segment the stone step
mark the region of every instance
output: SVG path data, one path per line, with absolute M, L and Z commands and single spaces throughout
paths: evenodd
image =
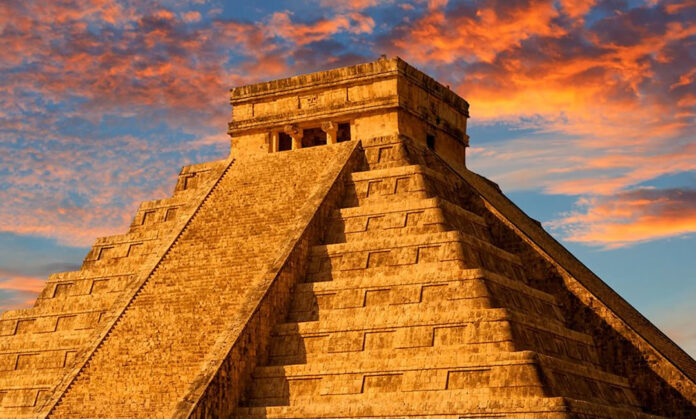
M 200 191 L 195 192 L 192 190 L 187 193 L 183 191 L 179 194 L 168 198 L 143 202 L 140 205 L 134 217 L 128 233 L 135 233 L 155 229 L 161 233 L 172 232 L 180 227 L 178 224 L 187 218 L 199 202 L 200 198 Z
M 504 309 L 465 310 L 458 308 L 456 302 L 442 302 L 414 305 L 422 307 L 394 306 L 380 306 L 355 309 L 336 310 L 336 315 L 323 317 L 320 321 L 293 323 L 285 323 L 277 325 L 271 338 L 270 351 L 270 362 L 276 364 L 284 362 L 294 363 L 305 358 L 307 353 L 359 352 L 377 349 L 420 347 L 435 347 L 457 345 L 471 345 L 471 350 L 482 351 L 509 348 L 513 350 L 532 350 L 581 362 L 597 364 L 598 360 L 591 336 L 565 328 L 562 324 Z
M 581 364 L 531 351 L 508 351 L 488 353 L 469 353 L 461 347 L 453 346 L 444 351 L 436 352 L 427 347 L 412 348 L 408 353 L 401 356 L 389 356 L 387 351 L 372 351 L 352 354 L 336 353 L 333 358 L 327 357 L 302 364 L 274 365 L 257 367 L 254 372 L 254 378 L 277 377 L 313 376 L 358 373 L 371 373 L 396 370 L 405 371 L 469 368 L 474 370 L 485 367 L 526 364 L 538 364 L 545 368 L 600 379 L 609 383 L 625 387 L 629 385 L 626 378 L 600 370 L 596 366 Z M 352 356 L 352 362 L 348 362 L 348 356 Z
M 563 322 L 563 318 L 554 297 L 518 282 L 493 273 L 478 269 L 458 270 L 427 272 L 412 276 L 396 275 L 296 284 L 288 316 L 288 321 L 306 321 L 317 320 L 328 311 L 364 307 L 372 305 L 388 305 L 411 304 L 446 300 L 460 302 L 465 309 L 506 307 L 547 318 L 553 321 Z
M 49 275 L 47 284 L 54 283 L 60 283 L 92 280 L 93 281 L 105 279 L 112 279 L 123 276 L 134 276 L 139 270 L 133 269 L 129 272 L 118 273 L 110 271 L 109 269 L 99 268 L 92 268 L 90 269 L 83 269 L 75 271 L 68 271 Z
M 439 275 L 447 275 L 448 270 L 458 270 L 481 269 L 480 267 L 474 268 L 467 267 L 467 264 L 459 260 L 449 260 L 445 261 L 425 262 L 418 264 L 418 270 L 413 270 L 411 265 L 386 266 L 374 267 L 367 269 L 352 270 L 331 272 L 322 271 L 317 273 L 307 273 L 304 283 L 312 284 L 327 283 L 340 283 L 344 282 L 369 284 L 372 278 L 387 277 L 409 277 L 416 278 L 424 276 Z
M 11 388 L 4 390 L 2 400 L 0 400 L 0 416 L 9 418 L 32 417 L 37 417 L 34 408 L 42 403 L 50 396 L 51 387 L 38 387 L 36 388 Z
M 409 158 L 409 154 L 403 139 L 396 135 L 389 136 L 377 137 L 362 140 L 362 144 L 366 161 L 370 170 L 394 167 L 406 165 L 410 165 Z
M 125 290 L 127 284 L 110 284 L 98 284 L 98 286 L 123 285 L 123 289 L 108 289 L 96 290 L 92 293 L 81 295 L 74 295 L 61 297 L 37 299 L 34 308 L 30 311 L 31 316 L 35 316 L 58 315 L 56 314 L 90 311 L 100 311 L 109 309 L 113 303 Z M 21 317 L 26 319 L 26 316 Z
M 380 237 L 373 237 L 351 243 L 338 243 L 313 246 L 311 250 L 310 256 L 320 256 L 326 254 L 334 254 L 367 250 L 377 250 L 388 249 L 395 246 L 414 245 L 426 245 L 443 242 L 463 241 L 472 245 L 483 248 L 501 258 L 516 263 L 521 264 L 520 260 L 518 256 L 497 247 L 489 242 L 458 231 L 447 231 L 429 234 L 409 235 L 396 238 L 388 237 L 384 238 Z
M 423 165 L 415 164 L 416 165 L 403 166 L 360 172 L 355 172 L 351 175 L 351 179 L 347 181 L 346 192 L 343 203 L 343 207 L 355 207 L 374 203 L 401 202 L 405 200 L 412 199 L 439 197 L 450 200 L 463 208 L 468 208 L 472 196 L 462 193 L 463 183 L 457 178 L 453 178 L 450 173 L 442 173 Z
M 286 366 L 302 364 L 322 364 L 343 363 L 350 364 L 365 359 L 383 360 L 387 361 L 396 358 L 410 359 L 414 358 L 435 357 L 439 356 L 446 352 L 457 356 L 470 362 L 477 362 L 481 359 L 490 359 L 509 356 L 514 353 L 518 353 L 510 341 L 504 341 L 475 344 L 458 342 L 454 339 L 437 346 L 424 346 L 396 347 L 392 345 L 379 345 L 379 332 L 375 332 L 374 339 L 370 338 L 361 351 L 340 351 L 328 352 L 325 347 L 323 351 L 311 349 L 322 349 L 308 346 L 299 348 L 294 358 L 279 356 L 290 352 L 296 348 L 285 348 L 277 346 L 272 348 L 271 357 L 265 366 Z M 333 349 L 346 349 L 337 346 Z M 314 337 L 308 336 L 308 341 Z M 322 336 L 316 336 L 318 340 Z
M 206 187 L 216 180 L 224 169 L 227 162 L 226 160 L 221 160 L 217 161 L 200 163 L 184 166 L 180 171 L 174 191 L 174 196 L 184 193 L 196 193 L 207 189 Z
M 367 216 L 406 211 L 430 209 L 431 208 L 443 208 L 449 211 L 456 212 L 460 215 L 482 226 L 488 226 L 484 218 L 474 213 L 460 207 L 452 203 L 441 197 L 433 197 L 429 198 L 408 200 L 401 202 L 375 202 L 357 207 L 351 207 L 335 210 L 331 217 L 336 218 L 342 218 L 346 219 L 363 216 Z
M 485 221 L 480 217 L 453 204 L 439 198 L 428 198 L 426 199 L 410 199 L 397 202 L 378 202 L 336 211 L 331 219 L 326 238 L 327 243 L 337 243 L 363 240 L 378 235 L 410 235 L 444 231 L 456 229 L 484 240 L 489 241 L 490 237 Z
M 423 392 L 397 393 L 403 396 L 397 399 L 394 393 L 378 393 L 331 397 L 325 396 L 309 405 L 283 405 L 260 407 L 240 407 L 235 412 L 234 418 L 373 418 L 377 417 L 390 418 L 401 418 L 406 417 L 414 419 L 428 418 L 449 419 L 474 418 L 551 419 L 565 419 L 570 417 L 599 418 L 652 419 L 659 417 L 640 412 L 636 409 L 617 407 L 559 397 L 524 397 L 514 398 L 504 397 L 492 399 L 476 391 L 466 390 L 449 390 L 444 401 L 441 392 Z
M 435 196 L 435 190 L 428 184 L 432 182 L 431 178 L 439 175 L 423 166 L 401 166 L 392 168 L 352 173 L 350 179 L 347 183 L 343 207 L 355 207 L 378 202 L 382 203 L 395 200 L 402 201 L 408 199 L 421 199 Z
M 457 231 L 397 237 L 376 238 L 357 242 L 315 246 L 311 249 L 308 270 L 308 280 L 311 282 L 331 279 L 337 272 L 368 269 L 387 266 L 403 266 L 418 267 L 421 263 L 440 262 L 458 260 L 465 264 L 467 268 L 484 268 L 508 276 L 517 280 L 524 280 L 523 270 L 519 257 L 494 246 L 484 241 Z
M 400 166 L 382 169 L 354 172 L 352 173 L 348 182 L 352 183 L 370 181 L 378 179 L 394 178 L 402 176 L 407 176 L 415 174 L 420 174 L 444 181 L 445 180 L 439 172 L 433 170 L 429 167 L 417 164 L 410 165 Z
M 16 365 L 16 369 L 0 370 L 0 384 L 3 389 L 8 388 L 24 388 L 47 387 L 55 385 L 56 381 L 61 378 L 65 371 L 66 361 L 65 353 L 62 357 L 57 356 L 54 360 L 46 356 L 40 359 L 37 355 L 37 361 L 33 363 L 29 360 L 30 356 L 23 356 Z
M 119 295 L 134 284 L 135 275 L 119 275 L 117 276 L 69 280 L 52 280 L 47 283 L 44 289 L 38 297 L 35 303 L 35 308 L 52 305 L 68 304 L 72 305 L 73 303 L 80 305 L 82 300 L 89 301 L 97 301 L 91 299 L 96 298 L 104 297 L 108 298 Z
M 385 374 L 366 378 L 373 384 L 365 385 L 367 392 L 362 392 L 358 384 L 345 385 L 344 383 L 336 383 L 338 389 L 334 390 L 329 388 L 321 389 L 314 387 L 319 385 L 320 380 L 300 379 L 293 383 L 292 394 L 300 395 L 309 393 L 311 396 L 299 397 L 291 397 L 287 395 L 258 399 L 249 399 L 243 404 L 249 406 L 280 406 L 284 405 L 309 406 L 326 403 L 341 406 L 348 404 L 382 404 L 401 399 L 402 404 L 420 399 L 416 395 L 421 392 L 433 393 L 440 401 L 460 397 L 475 398 L 484 400 L 490 399 L 538 397 L 544 397 L 544 392 L 542 386 L 531 386 L 517 385 L 513 387 L 487 387 L 469 388 L 445 391 L 421 390 L 414 390 L 401 392 L 380 390 L 380 387 L 388 387 L 393 385 L 391 381 L 398 375 Z M 315 395 L 318 391 L 324 391 L 328 394 Z
M 14 335 L 4 336 L 0 343 L 0 353 L 4 354 L 15 353 L 27 353 L 42 350 L 76 348 L 88 340 L 91 336 L 93 329 L 70 329 L 68 330 L 57 330 L 53 332 L 37 333 L 23 333 Z
M 146 244 L 131 243 L 129 244 L 123 244 L 93 248 L 83 262 L 82 266 L 84 269 L 95 268 L 103 268 L 108 269 L 114 273 L 120 273 L 124 271 L 132 271 L 137 269 L 147 262 L 149 257 L 158 255 L 159 246 Z
M 99 319 L 102 313 L 110 309 L 114 301 L 109 298 L 96 298 L 96 296 L 92 296 L 93 300 L 85 302 L 84 306 L 50 307 L 35 307 L 18 312 L 9 312 L 0 322 L 0 336 L 7 335 L 12 335 L 22 333 L 31 333 L 52 331 L 55 327 L 58 319 L 63 318 L 62 323 L 79 323 L 86 317 L 90 318 L 89 322 Z M 76 316 L 80 319 L 72 318 Z
M 544 386 L 551 395 L 569 396 L 632 406 L 639 405 L 626 379 L 597 369 L 529 352 L 498 353 L 472 356 L 458 351 L 449 351 L 425 357 L 395 357 L 380 359 L 365 355 L 356 357 L 350 363 L 340 360 L 299 365 L 260 367 L 254 371 L 252 384 L 248 396 L 250 400 L 277 399 L 289 395 L 291 400 L 338 394 L 370 393 L 370 379 L 374 377 L 388 377 L 389 385 L 373 390 L 387 392 L 442 391 L 456 389 L 484 387 L 491 388 L 511 388 L 519 386 Z M 300 383 L 315 380 L 312 391 L 293 391 L 293 383 Z M 338 393 L 337 389 L 344 389 L 346 393 Z M 514 397 L 514 390 L 507 395 Z

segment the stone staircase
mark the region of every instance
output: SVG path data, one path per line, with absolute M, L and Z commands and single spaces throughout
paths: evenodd
M 314 213 L 345 166 L 357 152 L 355 143 L 343 143 L 332 146 L 299 150 L 295 153 L 273 153 L 244 156 L 227 162 L 195 212 L 178 231 L 170 246 L 157 253 L 157 264 L 149 266 L 149 271 L 138 275 L 141 284 L 128 290 L 127 300 L 114 304 L 115 317 L 110 328 L 91 349 L 88 357 L 71 370 L 38 413 L 55 418 L 92 417 L 172 417 L 189 416 L 190 399 L 203 396 L 196 392 L 209 373 L 215 375 L 221 368 L 218 364 L 226 358 L 228 342 L 242 341 L 244 355 L 232 368 L 237 372 L 221 374 L 227 377 L 244 370 L 246 364 L 254 365 L 254 340 L 279 319 L 273 313 L 286 311 L 282 308 L 272 309 L 275 299 L 264 300 L 264 295 L 276 293 L 268 288 L 275 277 L 271 269 L 287 248 L 292 249 Z M 269 301 L 260 311 L 271 314 L 263 319 L 269 326 L 251 320 L 261 301 Z M 278 291 L 287 297 L 289 285 Z M 289 280 L 290 276 L 286 275 L 273 284 Z M 213 397 L 222 397 L 215 391 Z
M 274 326 L 266 363 L 257 367 L 235 416 L 248 418 L 335 417 L 546 417 L 608 417 L 647 418 L 627 379 L 601 369 L 593 337 L 568 328 L 555 297 L 532 286 L 526 278 L 526 269 L 519 257 L 498 247 L 482 214 L 481 204 L 466 191 L 462 181 L 442 169 L 431 152 L 397 136 L 362 141 L 368 170 L 353 173 L 347 184 L 342 208 L 334 212 L 325 235 L 325 243 L 311 248 L 305 281 L 295 286 L 285 322 Z

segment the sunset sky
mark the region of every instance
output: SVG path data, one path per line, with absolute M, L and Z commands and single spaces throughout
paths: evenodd
M 0 310 L 30 306 L 49 273 L 78 269 L 95 237 L 125 232 L 139 202 L 169 196 L 181 165 L 224 158 L 230 149 L 225 126 L 230 117 L 229 87 L 374 60 L 382 54 L 399 56 L 453 89 L 471 103 L 469 167 L 499 183 L 505 193 L 626 299 L 692 355 L 696 352 L 696 0 L 425 1 L 331 0 L 182 1 L 100 0 L 1 0 L 0 5 Z

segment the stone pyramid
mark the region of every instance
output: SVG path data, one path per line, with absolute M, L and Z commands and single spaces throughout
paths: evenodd
M 127 234 L 98 239 L 79 271 L 52 275 L 33 308 L 3 313 L 0 323 L 0 417 L 187 417 L 294 418 L 423 417 L 609 418 L 696 417 L 696 363 L 503 195 L 497 185 L 465 168 L 467 102 L 400 59 L 381 59 L 374 62 L 233 89 L 232 152 L 227 160 L 184 167 L 171 198 L 142 203 Z

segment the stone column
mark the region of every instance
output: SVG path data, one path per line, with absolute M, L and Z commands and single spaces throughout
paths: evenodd
M 327 144 L 335 144 L 337 141 L 337 133 L 338 125 L 334 122 L 330 121 L 326 121 L 321 123 L 321 128 L 327 135 Z
M 295 125 L 288 125 L 283 128 L 285 133 L 291 136 L 292 140 L 292 149 L 294 150 L 302 148 L 303 130 Z
M 275 131 L 274 131 L 270 133 L 271 152 L 278 152 L 279 150 L 279 132 Z

